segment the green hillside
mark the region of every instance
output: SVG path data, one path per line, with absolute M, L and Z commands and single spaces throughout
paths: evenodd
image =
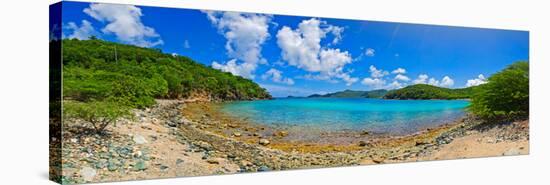
M 361 91 L 347 90 L 333 93 L 329 93 L 324 95 L 314 94 L 307 97 L 309 98 L 380 98 L 384 96 L 387 92 L 387 90 L 381 89 L 377 90 L 367 91 Z
M 268 92 L 252 81 L 247 79 L 217 70 L 198 63 L 189 58 L 182 56 L 175 56 L 163 53 L 157 49 L 150 49 L 104 41 L 96 39 L 82 41 L 78 40 L 63 40 L 63 58 L 64 96 L 84 101 L 93 99 L 99 100 L 111 97 L 120 97 L 128 95 L 134 97 L 126 97 L 133 103 L 141 106 L 150 104 L 154 98 L 185 98 L 195 95 L 209 96 L 214 100 L 243 100 L 272 98 Z
M 386 94 L 384 96 L 385 99 L 468 99 L 474 95 L 474 91 L 479 87 L 473 87 L 458 89 L 452 89 L 440 87 L 424 84 L 416 84 L 399 89 L 390 91 Z
M 198 63 L 187 57 L 162 53 L 160 49 L 150 49 L 104 41 L 92 38 L 84 41 L 66 39 L 62 41 L 63 73 L 63 80 L 64 116 L 81 118 L 93 124 L 94 128 L 99 132 L 103 131 L 106 126 L 114 122 L 120 117 L 131 117 L 130 110 L 134 108 L 142 108 L 155 104 L 155 98 L 166 98 L 170 99 L 183 98 L 196 98 L 208 101 L 218 101 L 270 99 L 271 95 L 262 87 L 250 80 L 211 68 Z

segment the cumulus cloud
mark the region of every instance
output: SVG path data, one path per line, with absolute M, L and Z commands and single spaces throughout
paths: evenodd
M 342 51 L 339 49 L 321 47 L 321 40 L 325 38 L 328 33 L 333 34 L 335 38 L 331 43 L 337 43 L 341 39 L 341 35 L 343 28 L 327 24 L 327 23 L 318 19 L 313 18 L 308 20 L 303 20 L 296 29 L 284 26 L 277 32 L 277 43 L 282 51 L 282 58 L 290 65 L 314 74 L 308 74 L 309 78 L 322 79 L 328 81 L 335 81 L 336 78 L 346 82 L 346 85 L 350 85 L 358 81 L 358 78 L 351 77 L 348 72 L 344 72 L 344 65 L 352 63 L 352 59 L 351 54 L 347 51 Z
M 428 81 L 429 76 L 425 74 L 421 74 L 412 82 L 415 84 L 427 84 L 427 79 Z
M 226 39 L 225 48 L 229 57 L 234 58 L 225 64 L 214 62 L 212 66 L 217 69 L 248 78 L 254 78 L 253 74 L 259 64 L 264 64 L 268 62 L 261 56 L 262 45 L 269 37 L 270 35 L 268 31 L 269 24 L 271 21 L 271 16 L 268 15 L 231 12 L 204 11 L 210 21 Z M 240 64 L 236 62 L 240 60 Z
M 365 55 L 369 57 L 371 57 L 375 56 L 375 50 L 371 48 L 367 48 L 365 51 Z
M 441 81 L 434 78 L 429 78 L 429 76 L 425 74 L 420 74 L 417 79 L 413 80 L 413 83 L 416 84 L 427 84 L 435 86 L 446 87 L 448 88 L 453 86 L 454 84 L 454 80 L 448 76 L 444 76 L 441 80 Z
M 82 26 L 78 26 L 75 22 L 70 22 L 65 25 L 65 29 L 70 30 L 72 33 L 66 37 L 70 39 L 86 40 L 90 38 L 91 36 L 95 36 L 98 34 L 90 22 L 86 20 L 82 20 L 81 25 Z
M 222 70 L 220 71 L 228 72 L 232 73 L 232 74 L 241 76 L 247 78 L 252 79 L 256 76 L 255 75 L 251 73 L 257 68 L 256 64 L 252 63 L 243 63 L 239 64 L 237 63 L 237 59 L 232 59 L 230 60 L 224 64 L 213 61 L 212 66 L 212 68 Z
M 399 81 L 403 81 L 405 82 L 410 81 L 410 78 L 402 74 L 397 74 L 394 79 Z
M 473 79 L 471 79 L 467 80 L 466 87 L 476 86 L 487 83 L 487 79 L 485 78 L 483 74 L 479 74 L 477 78 Z
M 374 89 L 395 89 L 404 87 L 404 86 L 408 84 L 406 82 L 410 81 L 410 78 L 400 73 L 405 73 L 404 69 L 398 68 L 401 69 L 393 79 L 391 83 L 387 83 L 385 79 L 389 79 L 386 76 L 390 74 L 389 72 L 382 69 L 379 69 L 372 65 L 369 67 L 370 77 L 365 78 L 360 82 L 364 85 L 370 86 Z
M 403 68 L 398 68 L 394 70 L 393 69 L 392 74 L 406 74 L 406 70 Z
M 392 83 L 387 85 L 386 88 L 387 89 L 396 89 L 403 88 L 405 84 L 403 83 L 401 83 L 397 81 L 393 81 Z
M 334 37 L 333 41 L 332 39 L 332 44 L 336 44 L 340 42 L 342 39 L 342 34 L 344 30 L 344 28 L 336 26 L 330 25 L 326 28 L 326 31 L 332 33 Z
M 106 22 L 107 24 L 101 31 L 106 34 L 113 34 L 121 41 L 127 43 L 144 47 L 152 47 L 163 44 L 163 42 L 159 35 L 154 28 L 146 26 L 142 23 L 141 18 L 143 15 L 141 9 L 135 6 L 131 5 L 103 4 L 91 4 L 89 7 L 84 9 L 84 13 L 101 22 Z
M 454 84 L 454 80 L 449 77 L 450 76 L 446 76 L 441 80 L 441 84 L 440 82 L 439 86 L 444 87 L 452 87 Z
M 361 82 L 361 84 L 369 86 L 375 88 L 380 88 L 384 87 L 386 83 L 385 80 L 377 78 L 373 78 L 367 77 L 368 78 L 364 78 Z
M 262 79 L 267 80 L 265 79 L 270 79 L 274 82 L 279 83 L 290 85 L 292 85 L 294 84 L 294 80 L 290 78 L 283 77 L 282 72 L 283 74 L 283 72 L 273 68 L 272 68 L 266 72 L 266 73 L 262 75 Z
M 385 76 L 389 74 L 389 72 L 387 71 L 377 69 L 374 65 L 371 65 L 369 68 L 370 74 L 371 72 L 371 77 L 374 78 L 380 78 Z

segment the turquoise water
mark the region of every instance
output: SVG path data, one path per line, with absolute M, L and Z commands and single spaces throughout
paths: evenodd
M 367 130 L 374 132 L 397 134 L 413 133 L 417 131 L 451 122 L 465 115 L 464 108 L 470 103 L 465 100 L 392 100 L 376 99 L 354 98 L 280 98 L 282 99 L 251 101 L 242 101 L 223 104 L 221 111 L 237 117 L 253 121 L 254 123 L 280 127 L 313 127 L 317 129 L 323 129 L 335 131 L 348 130 Z

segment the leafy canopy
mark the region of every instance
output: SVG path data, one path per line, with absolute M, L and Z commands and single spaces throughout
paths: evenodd
M 508 120 L 508 121 L 528 118 L 529 114 L 529 66 L 528 62 L 516 62 L 505 69 L 493 75 L 488 79 L 488 83 L 482 86 L 478 92 L 473 96 L 470 109 L 473 113 L 485 119 L 500 120 Z

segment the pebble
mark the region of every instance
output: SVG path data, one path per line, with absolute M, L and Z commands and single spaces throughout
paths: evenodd
M 270 168 L 266 166 L 262 166 L 257 170 L 260 172 L 270 171 Z
M 259 144 L 266 146 L 266 145 L 270 144 L 270 141 L 266 139 L 260 139 L 259 142 Z
M 163 171 L 168 169 L 169 167 L 165 165 L 161 165 L 160 168 L 160 170 L 164 170 Z
M 234 132 L 233 135 L 235 137 L 239 137 L 243 135 L 239 132 Z
M 176 162 L 177 166 L 178 165 L 184 162 L 185 161 L 181 159 L 177 159 Z
M 146 138 L 138 134 L 135 134 L 133 137 L 133 141 L 137 144 L 143 144 L 147 143 L 147 140 L 145 139 Z
M 240 162 L 242 167 L 243 165 L 244 167 L 248 166 L 252 166 L 254 165 L 250 162 L 246 160 L 243 160 Z
M 145 161 L 139 160 L 135 165 L 134 163 L 133 170 L 136 171 L 141 171 L 147 169 L 147 167 L 145 163 Z
M 107 167 L 109 171 L 115 171 L 119 168 L 118 167 L 115 163 L 114 161 L 110 160 L 109 161 Z
M 281 131 L 274 133 L 273 136 L 281 137 L 285 137 L 288 136 L 288 132 L 284 131 Z
M 381 157 L 376 157 L 372 158 L 372 161 L 377 164 L 383 163 L 385 160 L 385 158 Z
M 92 181 L 97 174 L 96 170 L 92 168 L 88 167 L 85 167 L 80 170 L 80 174 L 85 181 Z
M 213 164 L 220 164 L 220 159 L 214 158 L 210 158 L 206 160 L 208 163 Z
M 363 141 L 359 141 L 359 146 L 361 146 L 362 147 L 367 145 L 367 142 Z
M 78 141 L 78 139 L 74 138 L 73 138 L 69 140 L 73 143 L 77 143 Z
M 166 122 L 168 126 L 173 127 L 177 127 L 177 123 L 172 121 L 168 121 Z

